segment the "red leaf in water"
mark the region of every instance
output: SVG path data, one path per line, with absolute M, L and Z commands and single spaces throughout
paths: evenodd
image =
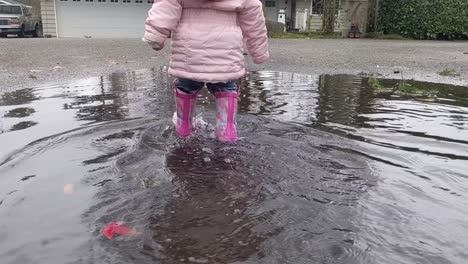
M 112 238 L 114 234 L 123 235 L 132 235 L 137 233 L 136 230 L 125 226 L 121 226 L 121 223 L 117 222 L 113 222 L 103 227 L 102 230 L 103 235 L 109 239 L 113 239 Z
M 128 235 L 134 234 L 137 232 L 133 229 L 128 227 L 123 226 L 119 226 L 114 228 L 114 233 L 121 235 L 125 235 L 129 234 Z

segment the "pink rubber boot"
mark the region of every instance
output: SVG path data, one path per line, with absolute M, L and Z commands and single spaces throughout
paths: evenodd
M 238 92 L 219 92 L 215 94 L 217 106 L 217 115 L 216 117 L 217 121 L 215 131 L 217 137 L 220 141 L 233 143 L 237 141 L 237 125 L 236 118 L 237 112 Z
M 177 118 L 176 121 L 176 131 L 179 136 L 183 138 L 187 137 L 191 134 L 193 127 L 193 121 L 195 113 L 196 99 L 198 93 L 192 94 L 188 94 L 182 93 L 174 86 L 175 97 Z

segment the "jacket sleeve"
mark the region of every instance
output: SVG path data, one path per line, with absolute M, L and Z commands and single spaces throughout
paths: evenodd
M 240 27 L 241 27 L 244 39 L 246 40 L 247 48 L 253 59 L 254 63 L 259 64 L 266 62 L 269 58 L 268 43 L 267 31 L 266 27 L 265 20 L 263 13 L 262 4 L 260 0 L 244 0 L 244 4 L 242 8 L 238 12 Z
M 169 36 L 170 32 L 175 30 L 179 22 L 182 12 L 182 8 L 180 0 L 155 0 L 153 5 L 148 13 L 148 17 L 145 24 L 145 31 L 144 38 L 146 41 L 158 44 L 160 47 L 164 46 L 165 39 Z

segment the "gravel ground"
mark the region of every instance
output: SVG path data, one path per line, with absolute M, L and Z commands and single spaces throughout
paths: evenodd
M 403 78 L 448 83 L 468 86 L 468 42 L 415 41 L 405 40 L 374 40 L 362 39 L 358 40 L 340 39 L 318 40 L 288 40 L 272 39 L 270 43 L 271 61 L 264 65 L 253 65 L 249 59 L 248 70 L 272 70 L 311 74 L 362 73 L 377 73 L 390 78 L 401 78 L 401 74 L 394 74 L 395 70 L 402 71 Z M 71 80 L 112 73 L 118 71 L 126 71 L 168 66 L 169 50 L 154 52 L 138 39 L 0 39 L 0 91 L 4 91 L 67 82 Z M 443 77 L 437 73 L 447 69 L 454 70 L 459 76 Z

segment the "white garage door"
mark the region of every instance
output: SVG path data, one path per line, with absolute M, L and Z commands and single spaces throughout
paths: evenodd
M 101 38 L 126 37 L 124 38 L 142 37 L 144 32 L 144 25 L 148 12 L 154 0 L 56 0 L 57 24 L 59 37 L 82 37 L 89 36 L 95 38 Z

